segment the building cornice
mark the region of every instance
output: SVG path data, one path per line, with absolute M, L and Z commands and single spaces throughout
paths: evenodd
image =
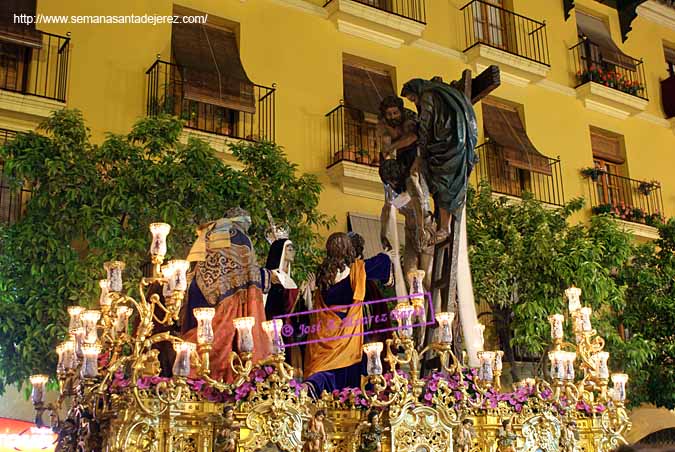
M 655 0 L 649 0 L 637 7 L 638 16 L 675 31 L 675 9 L 659 3 Z

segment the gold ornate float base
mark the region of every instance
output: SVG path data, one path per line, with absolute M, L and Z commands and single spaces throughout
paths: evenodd
M 103 450 L 110 452 L 216 452 L 214 445 L 218 430 L 222 425 L 223 404 L 203 401 L 177 403 L 157 417 L 147 416 L 134 409 L 122 409 L 111 420 L 102 432 Z M 293 403 L 286 408 L 260 405 L 246 412 L 237 412 L 236 417 L 242 426 L 238 446 L 238 452 L 272 451 L 302 452 L 302 424 L 307 421 L 309 413 L 315 410 L 314 402 L 307 401 L 307 406 L 300 409 Z M 382 452 L 452 452 L 459 449 L 455 442 L 460 425 L 448 421 L 435 408 L 418 406 L 405 411 L 395 420 L 383 419 L 383 426 L 387 427 L 382 442 Z M 522 416 L 514 412 L 508 417 L 495 413 L 466 417 L 473 421 L 476 437 L 470 452 L 496 452 L 498 432 L 505 418 L 512 419 L 514 431 L 518 437 L 515 450 L 521 452 L 548 452 L 567 451 L 560 444 L 564 428 L 557 417 L 547 413 Z M 366 411 L 354 409 L 328 409 L 324 423 L 328 437 L 326 450 L 337 452 L 357 452 L 359 448 L 358 426 L 366 421 Z M 601 415 L 587 417 L 575 416 L 579 439 L 573 451 L 608 450 L 610 441 Z M 161 406 L 159 401 L 146 400 L 147 406 Z

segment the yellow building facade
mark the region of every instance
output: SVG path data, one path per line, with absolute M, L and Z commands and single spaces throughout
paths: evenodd
M 359 86 L 359 75 L 345 68 L 349 66 L 389 79 L 395 94 L 408 79 L 440 76 L 446 82 L 458 79 L 466 68 L 475 76 L 492 63 L 501 67 L 501 86 L 476 105 L 480 145 L 489 140 L 501 148 L 509 138 L 521 142 L 514 150 L 544 160 L 551 168 L 537 169 L 531 158 L 502 153 L 488 169 L 489 155 L 475 171 L 504 186 L 500 193 L 517 197 L 524 189 L 540 190 L 543 200 L 554 205 L 583 195 L 589 202 L 577 221 L 590 217 L 593 207 L 627 205 L 648 214 L 675 215 L 675 121 L 667 118 L 661 81 L 669 78 L 667 59 L 675 45 L 675 9 L 655 0 L 641 3 L 624 43 L 620 13 L 612 1 L 572 0 L 386 0 L 121 0 L 113 3 L 80 0 L 38 0 L 35 13 L 51 17 L 68 16 L 67 23 L 41 23 L 35 29 L 49 34 L 27 54 L 5 45 L 0 72 L 0 127 L 6 135 L 32 129 L 52 111 L 64 107 L 81 109 L 95 141 L 101 141 L 106 132 L 125 133 L 137 119 L 155 111 L 158 103 L 176 113 L 175 100 L 186 96 L 185 90 L 170 95 L 156 90 L 179 77 L 169 67 L 205 43 L 192 40 L 176 51 L 177 31 L 174 24 L 102 23 L 93 17 L 144 15 L 208 15 L 207 23 L 234 36 L 233 41 L 246 77 L 255 84 L 252 101 L 236 99 L 210 107 L 208 93 L 186 119 L 194 121 L 194 114 L 218 117 L 219 127 L 196 121 L 185 130 L 209 141 L 227 158 L 228 140 L 274 138 L 301 171 L 316 174 L 324 186 L 319 209 L 338 220 L 334 230 L 347 230 L 349 216 L 367 219 L 379 215 L 383 197 L 376 164 L 375 111 L 362 111 L 356 116 L 334 114 L 346 97 L 373 106 L 372 91 L 383 85 L 375 81 L 363 88 L 370 96 L 345 92 Z M 523 131 L 485 133 L 485 103 L 512 114 L 503 127 L 519 122 Z M 588 81 L 592 63 L 621 75 L 633 84 L 608 86 L 601 77 Z M 638 214 L 622 224 L 642 239 L 654 238 L 655 232 Z M 580 32 L 599 43 L 600 57 L 590 44 L 580 51 Z M 584 177 L 579 171 L 599 166 L 601 175 Z M 211 47 L 223 59 L 232 51 Z M 165 71 L 152 78 L 159 63 Z M 350 120 L 358 132 L 348 132 Z M 223 127 L 223 111 L 230 118 Z M 10 208 L 5 194 L 2 208 Z M 531 144 L 521 143 L 525 135 Z

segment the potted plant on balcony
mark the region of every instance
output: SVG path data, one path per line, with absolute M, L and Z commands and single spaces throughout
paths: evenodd
M 652 180 L 654 181 L 643 181 L 639 184 L 637 189 L 639 193 L 645 196 L 649 196 L 653 191 L 659 188 L 660 188 L 660 183 L 658 181 Z
M 358 163 L 362 163 L 368 165 L 371 161 L 369 152 L 365 149 L 359 149 L 356 153 L 356 160 Z
M 591 178 L 592 181 L 596 183 L 600 176 L 600 175 L 605 174 L 605 171 L 599 168 L 593 167 L 588 167 L 581 169 L 580 172 L 583 176 L 587 178 Z

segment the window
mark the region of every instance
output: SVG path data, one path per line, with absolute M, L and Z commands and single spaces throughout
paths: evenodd
M 664 46 L 664 51 L 667 71 L 670 77 L 675 77 L 675 48 L 666 46 Z
M 375 64 L 371 65 L 347 57 L 343 64 L 343 95 L 345 107 L 344 122 L 344 140 L 346 147 L 343 151 L 342 159 L 369 164 L 379 164 L 379 146 L 377 140 L 377 125 L 381 100 L 388 96 L 396 95 L 391 69 L 379 67 Z
M 474 2 L 472 5 L 474 36 L 476 40 L 498 48 L 506 48 L 506 37 L 505 20 L 503 10 L 503 0 L 484 0 Z
M 617 135 L 591 127 L 591 144 L 595 168 L 602 170 L 596 183 L 597 198 L 600 204 L 608 204 L 614 206 L 622 204 L 631 206 L 631 192 L 627 185 L 624 181 L 626 180 L 627 172 L 621 137 Z
M 0 4 L 0 18 L 10 21 L 4 23 L 0 22 L 0 88 L 12 91 L 23 91 L 27 75 L 27 64 L 31 59 L 32 48 L 41 48 L 42 42 L 41 34 L 35 30 L 35 25 L 14 24 L 12 18 L 14 14 L 26 14 L 34 16 L 36 11 L 36 5 L 35 0 L 3 0 Z

